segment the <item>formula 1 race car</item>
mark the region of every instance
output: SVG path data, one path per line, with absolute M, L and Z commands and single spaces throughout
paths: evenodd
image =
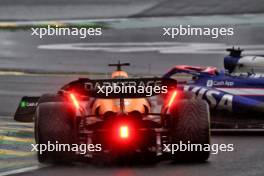
M 84 144 L 91 147 L 85 153 L 81 153 L 78 149 L 74 151 L 64 151 L 52 150 L 38 151 L 38 158 L 40 162 L 62 162 L 73 161 L 77 158 L 100 159 L 110 158 L 117 159 L 123 158 L 127 161 L 129 157 L 136 157 L 148 160 L 162 156 L 163 159 L 167 159 L 175 161 L 186 161 L 199 162 L 207 160 L 210 154 L 210 150 L 176 150 L 176 144 L 183 144 L 187 145 L 194 144 L 202 147 L 206 146 L 210 146 L 210 116 L 208 103 L 204 100 L 197 98 L 193 95 L 182 91 L 178 89 L 176 80 L 164 78 L 128 78 L 128 74 L 120 68 L 123 66 L 129 66 L 128 62 L 123 64 L 119 62 L 118 64 L 111 64 L 108 66 L 116 66 L 117 70 L 112 73 L 112 79 L 93 80 L 85 78 L 81 78 L 63 86 L 56 94 L 45 94 L 39 97 L 23 97 L 15 114 L 15 120 L 25 122 L 35 121 L 35 139 L 37 144 L 67 144 L 80 146 Z
M 238 49 L 230 48 L 226 50 L 230 52 L 230 54 L 224 58 L 224 63 L 225 71 L 218 71 L 218 69 L 214 67 L 205 67 L 182 65 L 178 65 L 173 68 L 162 77 L 167 78 L 173 78 L 178 80 L 178 88 L 187 91 L 195 93 L 195 95 L 207 101 L 210 106 L 210 108 L 212 119 L 212 128 L 234 128 L 238 129 L 251 128 L 264 128 L 264 121 L 263 117 L 264 109 L 264 79 L 262 69 L 263 69 L 264 57 L 260 56 L 241 56 L 242 49 Z

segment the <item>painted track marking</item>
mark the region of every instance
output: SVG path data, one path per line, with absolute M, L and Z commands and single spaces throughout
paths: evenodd
M 46 166 L 30 166 L 32 167 L 27 167 L 19 169 L 12 170 L 0 173 L 0 176 L 4 176 L 16 174 L 27 172 L 37 170 Z
M 53 44 L 39 45 L 37 49 L 54 50 L 65 50 L 88 51 L 99 51 L 110 52 L 121 53 L 142 52 L 158 52 L 162 54 L 226 54 L 226 48 L 230 48 L 231 46 L 224 43 L 210 43 L 188 42 L 108 42 L 104 43 L 63 43 Z M 250 54 L 259 55 L 264 54 L 264 44 L 256 44 L 254 45 L 239 45 L 239 47 L 244 49 L 246 54 Z

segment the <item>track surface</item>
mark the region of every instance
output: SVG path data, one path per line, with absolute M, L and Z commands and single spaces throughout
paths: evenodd
M 2 69 L 0 77 L 0 92 L 1 96 L 0 107 L 0 114 L 8 116 L 7 121 L 12 122 L 12 117 L 10 117 L 14 112 L 21 96 L 26 95 L 37 95 L 48 92 L 55 92 L 63 84 L 78 77 L 78 75 L 69 76 L 64 74 L 60 75 L 56 72 L 65 72 L 88 71 L 97 72 L 97 75 L 87 75 L 90 77 L 105 77 L 111 70 L 106 67 L 107 64 L 119 60 L 132 62 L 132 67 L 127 69 L 130 73 L 139 74 L 150 74 L 159 75 L 175 64 L 187 64 L 212 65 L 221 67 L 223 54 L 191 54 L 185 53 L 181 54 L 177 53 L 166 54 L 156 51 L 134 52 L 110 52 L 102 50 L 98 51 L 72 51 L 58 50 L 38 49 L 37 46 L 61 43 L 95 43 L 114 42 L 163 42 L 158 36 L 161 29 L 155 28 L 146 33 L 143 29 L 131 29 L 107 30 L 105 36 L 94 39 L 81 40 L 77 38 L 73 38 L 59 37 L 54 39 L 46 38 L 42 40 L 30 37 L 29 32 L 25 31 L 8 32 L 6 31 L 0 33 L 2 47 L 0 53 L 1 57 L 0 61 Z M 222 152 L 216 155 L 212 155 L 208 163 L 198 164 L 173 164 L 166 162 L 162 162 L 152 166 L 125 166 L 105 167 L 82 164 L 78 164 L 71 166 L 50 166 L 33 171 L 19 174 L 20 175 L 65 175 L 138 175 L 202 175 L 227 175 L 234 176 L 263 175 L 264 171 L 262 167 L 264 154 L 263 149 L 263 137 L 246 136 L 242 137 L 233 136 L 227 137 L 216 137 L 211 140 L 215 143 L 233 143 L 235 146 L 235 152 Z M 4 136 L 16 137 L 12 143 L 9 138 L 5 138 L 0 145 L 0 149 L 5 152 L 1 157 L 3 163 L 0 171 L 6 171 L 18 168 L 32 166 L 40 166 L 36 160 L 34 153 L 29 152 L 30 142 L 23 142 L 25 132 L 22 131 L 26 128 L 24 125 L 15 127 L 17 131 L 13 132 L 11 127 L 0 127 Z M 203 41 L 200 39 L 193 39 L 198 43 L 209 42 L 220 43 L 226 43 L 230 45 L 237 42 L 247 45 L 257 45 L 263 43 L 263 39 L 259 32 L 264 28 L 261 26 L 240 26 L 237 35 L 231 40 L 226 40 L 222 39 L 213 41 L 210 39 Z M 187 42 L 193 42 L 193 40 L 181 38 L 181 41 Z M 27 75 L 28 71 L 38 72 L 39 74 Z M 32 142 L 32 126 L 31 131 L 27 133 Z M 168 39 L 164 42 L 175 42 Z M 56 74 L 47 76 L 47 73 Z
M 30 173 L 20 174 L 18 175 L 26 176 L 35 175 L 42 176 L 51 175 L 55 174 L 59 176 L 69 176 L 73 175 L 77 176 L 88 175 L 99 175 L 122 176 L 132 176 L 141 175 L 139 176 L 156 175 L 172 176 L 176 175 L 189 176 L 195 175 L 199 176 L 210 175 L 221 176 L 225 175 L 230 176 L 260 176 L 264 174 L 263 167 L 263 159 L 264 155 L 262 147 L 264 143 L 262 139 L 264 137 L 214 137 L 212 142 L 219 143 L 234 143 L 235 147 L 235 151 L 233 152 L 220 153 L 216 155 L 212 155 L 210 159 L 207 163 L 197 164 L 173 164 L 169 162 L 162 162 L 155 165 L 149 166 L 126 166 L 106 167 L 82 164 L 71 166 L 62 166 L 58 167 L 54 166 L 46 168 L 41 169 Z
M 0 154 L 0 176 L 3 173 L 18 172 L 20 168 L 29 169 L 28 172 L 20 173 L 15 175 L 31 176 L 34 175 L 42 176 L 49 175 L 67 176 L 74 175 L 78 176 L 87 175 L 109 175 L 117 176 L 152 175 L 163 175 L 170 176 L 177 175 L 190 176 L 194 174 L 198 176 L 209 175 L 213 175 L 220 176 L 224 175 L 231 176 L 260 176 L 264 174 L 263 166 L 264 162 L 263 159 L 264 155 L 263 150 L 264 141 L 262 136 L 212 136 L 212 143 L 217 144 L 234 144 L 234 152 L 220 152 L 214 155 L 212 154 L 208 162 L 199 164 L 193 163 L 188 164 L 184 163 L 174 164 L 168 161 L 158 162 L 152 165 L 111 165 L 113 166 L 96 165 L 88 163 L 75 163 L 71 165 L 64 166 L 46 165 L 42 165 L 37 162 L 35 153 L 30 151 L 31 149 L 31 143 L 34 143 L 32 124 L 17 123 L 10 120 L 10 117 L 1 117 L 0 124 L 1 133 Z M 34 171 L 29 171 L 33 168 L 34 168 Z
M 118 60 L 132 62 L 132 67 L 128 68 L 128 72 L 133 74 L 160 75 L 176 64 L 207 65 L 216 66 L 222 68 L 223 49 L 227 46 L 238 45 L 243 45 L 255 52 L 263 52 L 263 24 L 248 25 L 232 25 L 235 29 L 235 35 L 231 37 L 221 37 L 216 39 L 197 37 L 179 37 L 173 40 L 168 38 L 162 38 L 162 27 L 158 26 L 147 28 L 129 28 L 122 26 L 117 29 L 110 29 L 105 31 L 103 36 L 95 38 L 80 39 L 76 37 L 46 37 L 42 39 L 30 36 L 30 31 L 0 31 L 0 117 L 0 172 L 21 168 L 32 166 L 40 166 L 36 160 L 35 154 L 30 152 L 30 143 L 34 142 L 32 124 L 20 124 L 13 121 L 12 116 L 22 95 L 37 95 L 48 92 L 55 92 L 63 84 L 78 77 L 80 75 L 70 75 L 67 73 L 80 72 L 92 72 L 97 74 L 88 77 L 105 77 L 111 70 L 105 66 Z M 235 147 L 235 152 L 221 152 L 216 155 L 212 155 L 208 163 L 198 164 L 172 164 L 165 161 L 152 166 L 126 166 L 104 167 L 82 164 L 76 164 L 72 166 L 50 166 L 31 172 L 20 174 L 25 176 L 42 175 L 119 175 L 125 176 L 138 175 L 202 175 L 259 176 L 264 175 L 264 166 L 263 137 L 249 136 L 231 136 L 227 137 L 215 136 L 211 139 L 213 143 L 233 143 Z M 0 10 L 0 19 L 13 20 L 21 19 L 25 20 L 55 18 L 118 17 L 123 17 L 140 14 L 138 16 L 158 15 L 171 13 L 171 9 L 178 8 L 175 12 L 183 14 L 189 10 L 195 13 L 206 12 L 205 8 L 199 8 L 203 1 L 199 1 L 197 5 L 192 1 L 187 2 L 192 6 L 179 7 L 181 1 L 176 4 L 171 1 L 140 1 L 139 5 L 136 1 L 125 1 L 107 4 L 103 1 L 93 1 L 94 5 L 87 4 L 87 2 L 81 0 L 65 3 L 65 7 L 60 5 L 61 1 L 44 1 L 35 1 L 25 0 L 22 5 L 19 0 L 7 1 L 2 0 Z M 237 8 L 239 3 L 245 1 L 226 1 L 220 6 L 213 5 L 216 12 L 223 13 L 245 13 L 250 12 L 254 13 L 263 12 L 263 3 L 252 2 L 248 5 L 243 5 L 243 10 Z M 71 47 L 78 43 L 85 43 L 80 50 L 64 50 L 56 48 L 60 44 L 66 44 Z M 215 46 L 213 52 L 206 50 L 200 53 L 193 52 L 203 46 Z M 96 46 L 100 49 L 88 50 L 90 45 Z M 102 46 L 107 42 L 110 47 L 110 51 Z M 166 53 L 163 46 L 167 41 L 171 47 L 166 46 Z M 120 45 L 127 50 L 125 52 L 119 51 Z M 142 45 L 142 43 L 151 43 L 149 47 Z M 200 26 L 205 21 L 196 21 Z M 107 8 L 98 10 L 102 5 Z M 52 45 L 56 49 L 47 49 Z M 46 48 L 39 49 L 40 46 L 46 46 Z M 227 3 L 230 8 L 224 8 Z M 109 7 L 116 8 L 109 11 Z M 48 9 L 49 13 L 43 11 Z M 221 9 L 224 11 L 216 11 Z M 46 75 L 51 73 L 54 75 Z
M 59 36 L 61 37 L 45 37 L 41 39 L 36 36 L 31 36 L 31 31 L 17 31 L 13 32 L 5 31 L 0 31 L 0 70 L 25 70 L 51 72 L 93 72 L 104 73 L 112 71 L 107 66 L 107 64 L 118 60 L 131 62 L 132 66 L 127 70 L 131 73 L 146 74 L 163 74 L 174 65 L 179 64 L 187 64 L 194 65 L 223 67 L 223 57 L 229 53 L 225 53 L 225 48 L 235 45 L 243 46 L 244 45 L 251 45 L 254 51 L 258 51 L 263 53 L 263 47 L 264 38 L 262 34 L 263 25 L 233 25 L 235 33 L 234 36 L 226 37 L 221 37 L 214 39 L 207 37 L 179 37 L 172 39 L 166 37 L 162 37 L 163 32 L 162 27 L 149 28 L 123 29 L 115 29 L 103 30 L 103 36 L 81 39 L 77 36 L 73 37 Z M 81 50 L 38 49 L 39 46 L 46 45 L 53 45 L 56 44 L 83 44 Z M 216 47 L 215 52 L 207 53 L 193 53 L 197 48 L 201 48 L 205 49 L 217 45 L 221 45 L 221 47 Z M 154 44 L 161 43 L 172 42 L 172 47 L 164 46 L 169 52 L 165 53 L 160 51 L 161 46 L 155 47 Z M 105 42 L 110 44 L 111 49 L 107 50 L 100 49 Z M 95 49 L 87 51 L 85 45 L 94 45 L 99 49 Z M 139 44 L 146 42 L 150 44 L 150 50 L 145 46 Z M 136 44 L 134 47 L 139 47 L 140 51 L 130 49 Z M 124 52 L 119 49 L 125 48 L 129 50 Z M 248 47 L 243 47 L 247 51 Z M 111 46 L 118 44 L 117 46 Z M 260 45 L 262 48 L 258 48 Z
M 165 16 L 188 15 L 197 15 L 220 14 L 233 14 L 256 13 L 262 13 L 264 9 L 264 5 L 262 0 L 228 0 L 224 1 L 212 0 L 211 1 L 205 0 L 198 1 L 194 0 L 141 0 L 73 0 L 75 1 L 67 0 L 1 0 L 0 13 L 0 20 L 37 20 L 58 19 L 103 18 L 127 17 L 134 16 L 140 17 L 145 16 Z
M 22 95 L 37 95 L 51 91 L 54 92 L 62 85 L 68 81 L 78 77 L 74 76 L 59 77 L 45 76 L 49 73 L 58 74 L 83 72 L 87 74 L 82 76 L 94 77 L 88 73 L 92 72 L 97 74 L 102 77 L 108 76 L 112 69 L 107 67 L 107 64 L 116 62 L 120 60 L 123 62 L 131 62 L 131 67 L 127 68 L 128 72 L 134 75 L 161 75 L 175 65 L 180 64 L 194 65 L 223 67 L 223 57 L 229 53 L 225 53 L 225 48 L 238 44 L 248 51 L 256 52 L 264 54 L 264 38 L 262 34 L 264 27 L 257 24 L 252 26 L 244 25 L 233 26 L 235 31 L 235 35 L 231 37 L 220 37 L 216 39 L 197 37 L 180 37 L 175 39 L 165 38 L 162 37 L 163 32 L 161 27 L 148 28 L 122 29 L 113 29 L 105 30 L 103 36 L 92 38 L 81 39 L 78 37 L 44 37 L 42 40 L 35 36 L 31 36 L 29 31 L 0 31 L 0 93 L 1 97 L 0 106 L 0 115 L 13 115 L 17 103 Z M 57 44 L 62 44 L 70 46 L 78 44 L 82 46 L 80 50 L 65 49 L 67 50 L 56 49 Z M 27 73 L 38 73 L 41 75 L 31 76 L 24 75 Z M 215 49 L 210 50 L 206 49 L 215 45 Z M 90 47 L 95 47 L 98 49 L 85 50 Z M 50 48 L 39 49 L 40 46 L 45 46 Z M 111 48 L 105 49 L 104 44 L 106 44 Z M 201 53 L 197 48 L 204 49 Z M 122 48 L 127 50 L 121 52 Z M 150 46 L 144 45 L 149 44 Z

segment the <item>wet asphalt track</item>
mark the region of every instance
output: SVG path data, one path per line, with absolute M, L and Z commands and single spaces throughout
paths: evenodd
M 207 66 L 215 66 L 221 69 L 223 68 L 223 58 L 227 53 L 224 51 L 226 47 L 237 46 L 244 46 L 245 52 L 264 54 L 264 38 L 262 34 L 264 27 L 259 23 L 254 25 L 234 25 L 235 35 L 230 37 L 220 37 L 217 39 L 198 37 L 181 37 L 173 39 L 162 37 L 163 32 L 160 27 L 149 28 L 121 29 L 111 29 L 105 30 L 102 36 L 90 38 L 82 39 L 78 37 L 68 37 L 64 36 L 56 37 L 45 37 L 40 39 L 36 36 L 31 36 L 31 31 L 0 31 L 0 93 L 1 97 L 0 106 L 0 115 L 13 115 L 17 103 L 22 95 L 37 95 L 51 91 L 55 92 L 60 86 L 68 81 L 78 77 L 78 74 L 82 73 L 81 77 L 95 77 L 89 73 L 95 73 L 98 77 L 107 78 L 112 70 L 107 64 L 119 61 L 124 62 L 130 62 L 131 66 L 125 69 L 134 76 L 149 75 L 159 76 L 163 74 L 175 65 L 180 64 Z M 65 49 L 55 48 L 59 44 L 65 44 L 69 46 L 76 44 L 80 44 L 82 46 L 80 50 Z M 104 44 L 109 45 L 109 49 L 105 49 Z M 40 49 L 39 46 L 43 46 L 50 47 Z M 98 49 L 87 50 L 88 47 Z M 141 44 L 148 44 L 151 46 L 145 45 Z M 119 49 L 126 49 L 123 51 Z M 59 74 L 61 76 L 55 77 Z
M 171 53 L 162 53 L 159 49 L 152 51 L 146 50 L 142 52 L 134 51 L 132 44 L 146 42 L 185 42 L 190 51 L 201 44 L 223 44 L 224 46 L 241 45 L 253 46 L 253 50 L 262 52 L 263 48 L 257 49 L 256 45 L 260 46 L 264 43 L 263 30 L 263 24 L 255 24 L 251 25 L 234 25 L 236 33 L 233 37 L 223 37 L 216 39 L 197 37 L 182 37 L 172 40 L 168 38 L 161 38 L 162 31 L 160 27 L 144 29 L 110 29 L 105 31 L 103 36 L 95 38 L 80 39 L 76 37 L 59 37 L 39 39 L 31 36 L 29 31 L 0 31 L 0 117 L 0 173 L 6 171 L 33 166 L 37 166 L 41 168 L 30 172 L 16 174 L 25 176 L 60 175 L 66 176 L 97 175 L 131 176 L 136 175 L 169 175 L 189 176 L 193 175 L 204 176 L 211 175 L 220 176 L 224 175 L 231 176 L 264 176 L 264 163 L 263 136 L 212 136 L 212 143 L 233 143 L 235 147 L 235 152 L 222 152 L 211 156 L 208 162 L 199 164 L 172 164 L 168 162 L 162 162 L 149 166 L 119 166 L 105 167 L 79 163 L 69 166 L 47 166 L 39 165 L 34 154 L 29 152 L 29 146 L 33 139 L 33 133 L 32 124 L 18 124 L 12 121 L 12 116 L 20 99 L 24 95 L 37 95 L 48 92 L 55 92 L 63 84 L 78 77 L 67 73 L 76 72 L 94 72 L 98 74 L 88 77 L 105 77 L 111 70 L 106 65 L 118 60 L 132 62 L 132 67 L 127 69 L 131 74 L 158 75 L 163 73 L 175 64 L 210 65 L 222 68 L 222 59 L 225 54 L 218 51 L 224 48 L 217 46 L 216 53 L 191 53 L 187 51 L 183 53 L 175 52 L 180 48 L 170 49 Z M 103 49 L 90 51 L 80 50 L 57 50 L 37 49 L 41 45 L 79 43 L 107 43 L 130 43 L 128 52 L 113 51 L 109 52 Z M 14 10 L 7 1 L 2 3 L 10 8 L 1 7 L 0 18 L 7 19 L 6 13 L 12 14 L 9 19 L 34 17 L 38 19 L 44 16 L 31 16 L 27 11 L 21 15 L 19 10 L 25 8 L 18 3 L 15 7 L 18 13 L 10 13 Z M 132 15 L 144 8 L 148 9 L 152 4 L 147 7 L 142 4 L 131 13 L 125 10 L 111 14 L 107 17 Z M 252 2 L 250 6 L 244 6 L 244 12 L 261 12 L 263 7 Z M 165 10 L 161 8 L 154 8 L 146 11 L 140 16 L 156 15 Z M 92 14 L 76 12 L 72 17 L 92 16 L 99 13 L 94 10 Z M 163 7 L 170 13 L 170 5 L 165 4 L 159 7 Z M 197 8 L 197 14 L 205 10 Z M 37 10 L 46 9 L 40 5 Z M 57 13 L 57 19 L 64 13 Z M 174 47 L 179 43 L 172 43 Z M 224 8 L 227 14 L 229 9 Z M 118 6 L 121 10 L 124 6 Z M 53 73 L 47 77 L 47 73 Z M 57 9 L 62 11 L 65 9 Z M 194 43 L 198 45 L 190 45 Z
M 223 1 L 213 0 L 198 0 L 200 1 L 192 0 L 149 0 L 73 0 L 75 1 L 67 0 L 1 0 L 0 13 L 0 20 L 26 20 L 69 19 L 105 18 L 129 17 L 134 16 L 140 17 L 145 16 L 151 17 L 152 16 L 161 16 L 196 15 L 233 14 L 254 13 L 263 13 L 264 7 L 262 0 L 227 0 Z
M 40 176 L 53 175 L 55 174 L 59 176 L 69 176 L 73 175 L 78 176 L 89 175 L 97 175 L 101 176 L 105 175 L 114 176 L 146 176 L 151 175 L 178 176 L 205 176 L 209 175 L 220 176 L 226 175 L 227 176 L 261 176 L 264 174 L 263 167 L 264 162 L 263 161 L 264 156 L 263 149 L 263 137 L 234 137 L 228 136 L 230 137 L 214 137 L 212 142 L 219 143 L 234 143 L 235 147 L 235 151 L 233 152 L 220 153 L 216 155 L 212 155 L 208 162 L 204 163 L 197 164 L 193 163 L 187 164 L 173 164 L 170 162 L 160 162 L 156 164 L 152 165 L 120 166 L 101 166 L 86 164 L 77 164 L 70 166 L 53 166 L 45 168 L 35 171 L 27 173 L 17 175 L 27 176 L 36 175 Z
M 38 39 L 30 37 L 28 32 L 22 31 L 9 32 L 7 31 L 0 33 L 2 41 L 1 56 L 0 62 L 3 71 L 0 76 L 1 83 L 0 88 L 1 99 L 0 104 L 0 114 L 6 116 L 9 122 L 20 98 L 24 95 L 37 95 L 48 92 L 55 92 L 63 84 L 78 77 L 78 75 L 69 76 L 63 72 L 90 71 L 97 72 L 97 75 L 89 75 L 89 77 L 104 77 L 112 70 L 106 67 L 106 64 L 119 60 L 132 62 L 132 67 L 127 70 L 132 73 L 151 74 L 158 75 L 177 63 L 188 64 L 212 65 L 221 67 L 223 54 L 163 54 L 156 51 L 137 52 L 133 53 L 128 52 L 122 53 L 116 52 L 94 51 L 78 51 L 44 50 L 36 48 L 39 45 L 57 43 L 92 42 L 107 42 L 111 41 L 118 42 L 135 42 L 158 41 L 159 29 L 156 28 L 147 33 L 140 29 L 129 30 L 129 37 L 126 30 L 107 30 L 106 36 L 95 39 L 90 39 L 82 40 L 75 38 Z M 207 163 L 197 164 L 172 164 L 169 162 L 162 162 L 149 166 L 119 166 L 105 167 L 86 164 L 77 164 L 70 166 L 49 166 L 29 172 L 17 174 L 22 176 L 43 175 L 105 175 L 129 176 L 136 175 L 180 175 L 184 176 L 193 175 L 198 175 L 202 176 L 206 175 L 255 176 L 264 174 L 263 165 L 264 165 L 263 136 L 213 136 L 212 143 L 233 143 L 235 147 L 235 152 L 221 152 L 216 155 L 212 155 Z M 0 171 L 4 171 L 31 166 L 44 166 L 38 164 L 34 154 L 28 151 L 29 142 L 24 143 L 17 140 L 26 138 L 20 135 L 25 127 L 17 127 L 18 132 L 12 134 L 8 128 L 3 129 L 5 136 L 15 136 L 19 138 L 10 143 L 9 139 L 4 139 L 0 145 L 1 149 L 7 149 L 13 151 L 22 151 L 27 152 L 24 156 L 19 153 L 8 153 L 0 157 L 4 167 L 8 158 L 8 163 L 15 163 L 16 167 L 11 165 L 11 166 L 0 169 Z M 234 40 L 228 40 L 227 43 L 231 45 L 235 41 L 241 41 L 242 44 L 259 44 L 263 43 L 263 38 L 255 39 L 259 34 L 251 31 L 261 31 L 263 26 L 257 26 L 250 28 L 246 26 L 242 26 Z M 27 75 L 22 71 L 33 72 L 33 75 Z M 226 42 L 226 40 L 222 39 L 213 42 Z M 32 139 L 32 131 L 27 134 Z M 63 75 L 56 75 L 58 71 Z M 195 39 L 199 44 L 200 39 Z M 212 42 L 209 38 L 206 42 Z M 55 74 L 47 76 L 47 73 Z M 192 41 L 187 39 L 185 42 Z

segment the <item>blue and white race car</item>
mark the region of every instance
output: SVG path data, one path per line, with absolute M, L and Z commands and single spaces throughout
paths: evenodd
M 183 90 L 193 92 L 198 97 L 202 98 L 208 102 L 211 108 L 212 120 L 212 127 L 220 128 L 224 127 L 237 128 L 264 128 L 264 120 L 263 116 L 264 112 L 264 79 L 262 71 L 260 66 L 264 65 L 264 56 L 241 56 L 242 50 L 232 48 L 226 50 L 231 52 L 230 54 L 224 58 L 225 71 L 218 71 L 216 67 L 202 67 L 182 65 L 176 66 L 164 75 L 165 78 L 174 78 L 178 80 Z

